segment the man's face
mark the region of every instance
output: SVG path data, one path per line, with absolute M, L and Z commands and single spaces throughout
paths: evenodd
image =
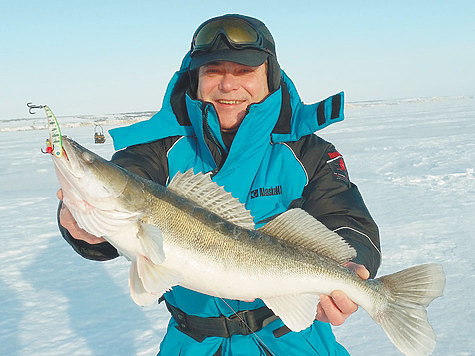
M 220 61 L 207 64 L 199 68 L 198 81 L 197 98 L 213 104 L 217 112 L 221 126 L 222 131 L 232 131 L 238 128 L 245 116 L 247 107 L 251 104 L 260 102 L 269 94 L 266 63 L 256 67 L 248 66 L 226 61 Z

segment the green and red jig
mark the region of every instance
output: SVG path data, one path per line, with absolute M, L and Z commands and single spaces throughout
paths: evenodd
M 62 158 L 63 152 L 62 138 L 61 131 L 59 125 L 55 116 L 51 110 L 47 105 L 33 105 L 31 102 L 27 104 L 30 114 L 36 114 L 31 110 L 36 109 L 44 109 L 46 114 L 48 125 L 49 137 L 46 141 L 46 151 L 41 151 L 48 154 L 52 154 L 58 158 Z

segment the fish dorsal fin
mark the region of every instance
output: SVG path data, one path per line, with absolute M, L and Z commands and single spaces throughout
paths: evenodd
M 279 317 L 287 327 L 293 331 L 300 331 L 305 329 L 311 325 L 315 320 L 319 298 L 317 295 L 307 294 L 299 294 L 297 295 L 289 295 L 270 297 L 263 299 L 264 303 Z
M 240 227 L 248 229 L 254 229 L 254 222 L 251 214 L 239 200 L 233 197 L 231 193 L 225 191 L 223 187 L 212 181 L 209 174 L 197 173 L 195 175 L 191 169 L 184 173 L 178 172 L 172 179 L 167 188 L 177 194 L 187 199 L 216 214 L 222 218 Z
M 330 230 L 324 225 L 312 216 L 302 209 L 291 209 L 281 214 L 259 229 L 262 232 L 295 245 L 301 246 L 332 259 L 341 264 L 348 261 L 356 256 L 356 252 L 342 237 Z

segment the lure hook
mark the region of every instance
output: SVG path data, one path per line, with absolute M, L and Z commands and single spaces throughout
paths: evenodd
M 44 107 L 44 105 L 35 105 L 31 102 L 27 103 L 27 105 L 29 109 L 29 113 L 32 114 L 37 114 L 31 110 L 36 109 L 43 109 Z
M 52 154 L 53 152 L 53 147 L 50 140 L 48 139 L 46 139 L 46 151 L 42 149 L 41 150 L 42 153 L 45 154 Z

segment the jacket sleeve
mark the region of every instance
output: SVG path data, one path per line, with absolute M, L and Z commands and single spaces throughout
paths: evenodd
M 120 151 L 116 152 L 111 159 L 112 162 L 147 179 L 152 180 L 164 186 L 168 178 L 168 165 L 166 153 L 177 139 L 177 137 L 172 137 L 146 144 L 132 146 Z M 62 202 L 60 202 L 57 213 L 58 219 L 58 227 L 63 237 L 72 247 L 75 251 L 83 257 L 88 259 L 100 261 L 110 260 L 119 256 L 118 252 L 110 243 L 106 242 L 95 244 L 90 244 L 84 241 L 76 239 L 59 223 L 59 213 L 61 208 Z
M 310 135 L 301 139 L 301 145 L 298 149 L 298 156 L 307 171 L 308 177 L 308 183 L 303 192 L 301 207 L 320 221 L 326 226 L 340 235 L 357 251 L 357 256 L 352 261 L 365 265 L 370 272 L 371 278 L 375 276 L 381 261 L 379 234 L 378 228 L 370 214 L 356 185 L 350 181 L 343 158 L 338 152 L 333 145 L 314 135 Z

